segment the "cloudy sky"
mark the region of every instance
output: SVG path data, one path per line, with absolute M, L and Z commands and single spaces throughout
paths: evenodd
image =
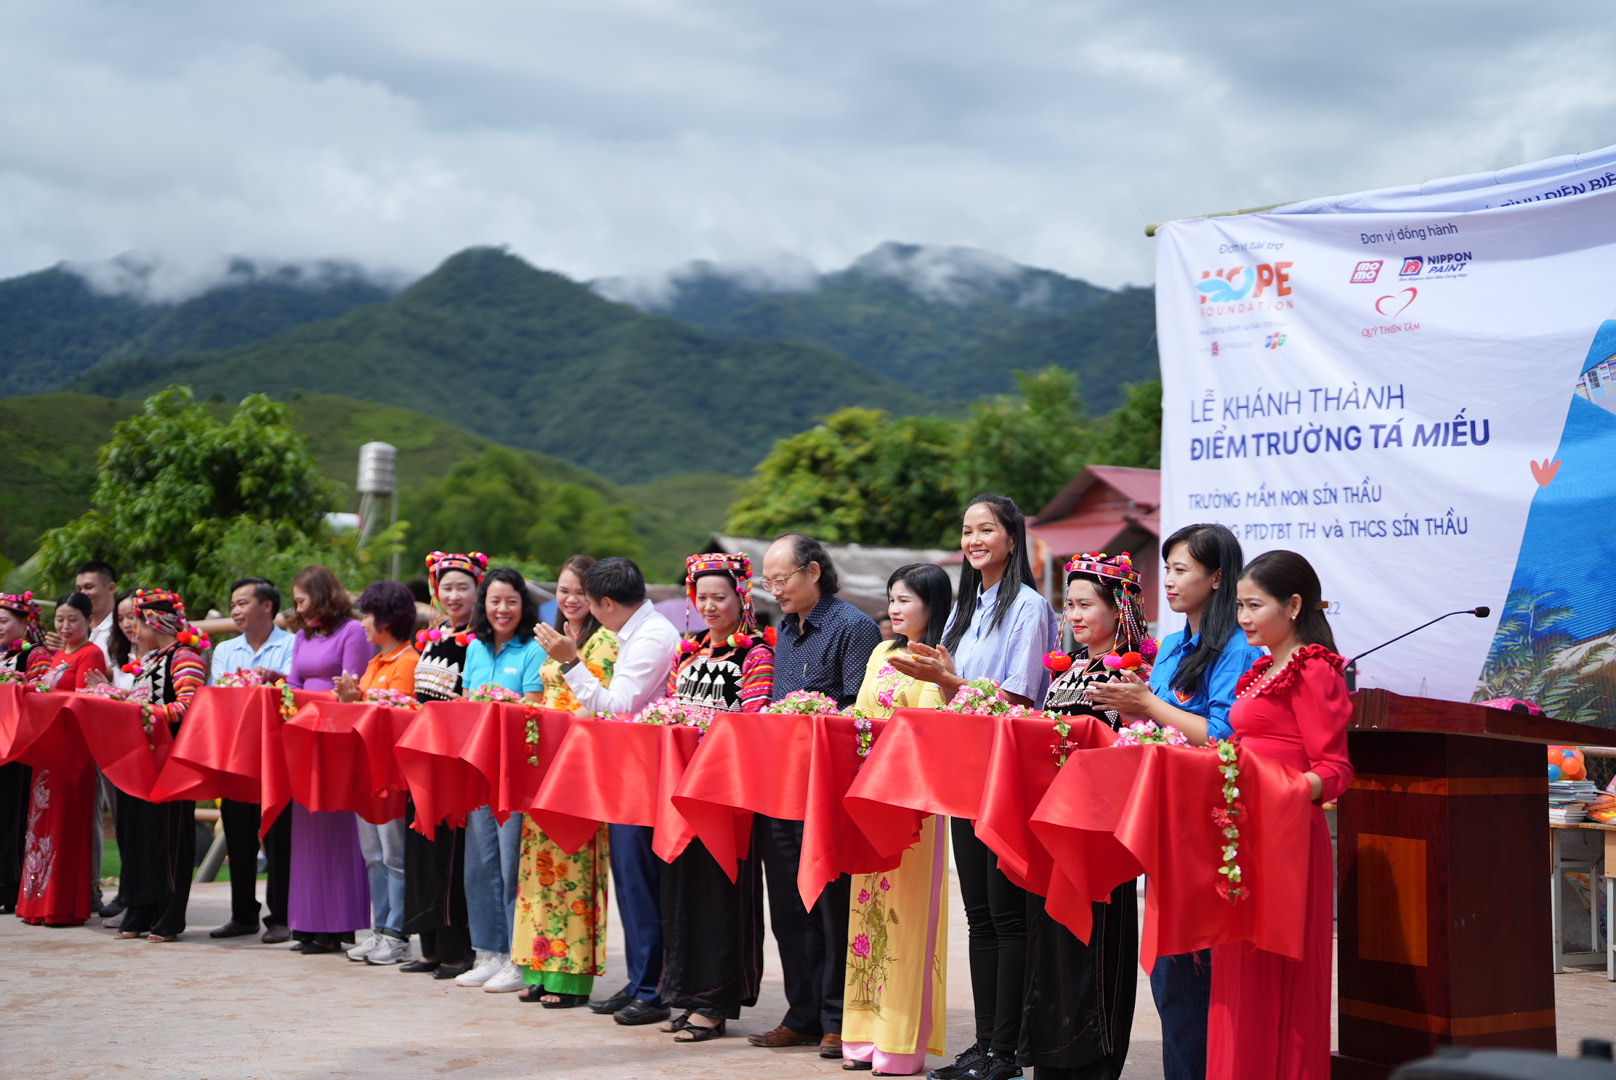
M 579 277 L 651 273 L 697 258 L 754 265 L 794 255 L 834 269 L 884 240 L 974 246 L 1112 286 L 1152 280 L 1151 221 L 1493 169 L 1616 143 L 1616 22 L 1606 1 L 1370 0 L 1350 5 L 1082 0 L 279 0 L 273 3 L 168 0 L 0 0 L 0 276 L 138 250 L 193 278 L 233 253 L 275 260 L 344 257 L 378 269 L 420 273 L 471 243 L 504 243 L 532 262 Z

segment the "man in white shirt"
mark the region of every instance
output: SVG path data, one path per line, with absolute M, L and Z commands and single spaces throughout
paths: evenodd
M 633 715 L 666 693 L 666 680 L 678 654 L 679 632 L 647 599 L 644 578 L 636 563 L 616 556 L 599 561 L 585 572 L 582 583 L 593 615 L 618 637 L 618 654 L 608 686 L 603 684 L 580 660 L 574 640 L 541 622 L 535 629 L 536 638 L 549 656 L 559 661 L 569 687 L 586 710 Z M 659 897 L 662 863 L 652 851 L 652 827 L 610 824 L 611 869 L 624 928 L 627 981 L 622 991 L 590 1006 L 596 1013 L 612 1013 L 616 1022 L 628 1025 L 658 1023 L 671 1015 L 657 993 L 662 967 L 662 941 Z
M 223 675 L 252 669 L 268 682 L 282 680 L 290 668 L 295 636 L 275 624 L 283 598 L 277 588 L 265 578 L 244 578 L 231 586 L 230 619 L 241 635 L 221 642 L 213 651 L 209 683 L 216 686 Z M 221 817 L 231 869 L 231 919 L 209 933 L 215 939 L 257 933 L 260 907 L 255 895 L 261 809 L 259 804 L 221 799 Z M 290 854 L 290 812 L 284 812 L 262 839 L 268 862 L 264 942 L 273 944 L 288 940 L 287 913 Z

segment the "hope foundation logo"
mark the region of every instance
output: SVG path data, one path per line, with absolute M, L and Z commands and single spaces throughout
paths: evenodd
M 1208 317 L 1219 315 L 1294 308 L 1291 261 L 1248 264 L 1214 270 L 1202 270 L 1201 279 L 1196 283 L 1202 315 Z

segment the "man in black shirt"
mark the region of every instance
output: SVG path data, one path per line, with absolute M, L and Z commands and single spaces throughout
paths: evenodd
M 805 910 L 796 884 L 803 829 L 802 822 L 755 816 L 754 848 L 762 857 L 769 898 L 771 923 L 781 957 L 788 1011 L 782 1023 L 773 1030 L 748 1037 L 752 1045 L 774 1047 L 819 1043 L 822 1058 L 841 1058 L 841 1033 L 850 879 L 846 874 L 827 886 L 811 911 Z M 882 639 L 874 620 L 835 596 L 840 587 L 834 566 L 820 543 L 800 534 L 784 534 L 775 540 L 763 559 L 763 582 L 784 612 L 775 647 L 774 701 L 800 690 L 824 693 L 845 709 L 855 701 L 870 655 Z

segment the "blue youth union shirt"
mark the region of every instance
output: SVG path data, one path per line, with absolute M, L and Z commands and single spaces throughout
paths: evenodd
M 468 647 L 463 676 L 463 684 L 468 694 L 488 683 L 495 683 L 516 693 L 542 692 L 543 685 L 540 670 L 548 656 L 532 637 L 511 639 L 495 653 L 480 639 L 472 641 Z
M 1218 658 L 1204 673 L 1198 684 L 1190 691 L 1175 690 L 1171 685 L 1173 678 L 1182 662 L 1200 648 L 1200 633 L 1187 638 L 1187 628 L 1169 636 L 1161 642 L 1150 676 L 1150 688 L 1159 697 L 1173 705 L 1205 718 L 1208 725 L 1208 738 L 1225 740 L 1234 734 L 1228 719 L 1239 679 L 1266 652 L 1248 643 L 1238 629 L 1225 644 Z

